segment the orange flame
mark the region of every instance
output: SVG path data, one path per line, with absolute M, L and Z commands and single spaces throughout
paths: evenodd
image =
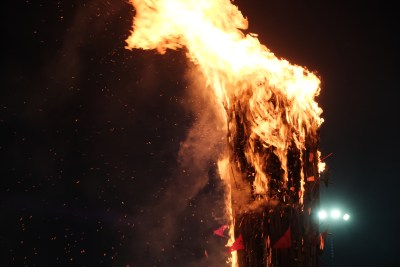
M 288 181 L 286 165 L 288 147 L 293 143 L 301 152 L 305 147 L 306 134 L 315 133 L 323 122 L 321 116 L 322 110 L 314 100 L 320 91 L 320 80 L 316 75 L 303 67 L 291 64 L 286 60 L 278 59 L 266 46 L 262 45 L 255 34 L 244 34 L 241 30 L 247 29 L 248 21 L 230 0 L 130 0 L 136 12 L 131 35 L 126 39 L 128 49 L 157 49 L 162 55 L 168 49 L 186 49 L 188 58 L 198 67 L 207 79 L 204 88 L 211 88 L 226 119 L 228 130 L 235 127 L 230 121 L 227 112 L 237 109 L 238 105 L 247 111 L 244 117 L 249 125 L 250 132 L 246 133 L 249 137 L 244 153 L 247 161 L 252 162 L 254 169 L 254 182 L 252 190 L 258 195 L 267 195 L 269 177 L 263 172 L 266 162 L 262 155 L 255 153 L 259 141 L 264 148 L 275 147 L 274 153 L 279 159 L 284 172 L 283 183 Z M 219 171 L 228 186 L 226 204 L 231 221 L 230 234 L 231 238 L 228 245 L 232 244 L 234 236 L 233 227 L 232 203 L 246 209 L 257 208 L 248 206 L 248 201 L 237 201 L 250 191 L 240 185 L 240 176 L 230 164 L 228 155 L 223 155 L 220 161 Z M 238 181 L 241 196 L 237 196 L 233 187 Z M 236 253 L 232 253 L 232 266 L 236 266 Z M 302 195 L 304 180 L 304 176 L 302 172 L 301 190 L 298 195 Z M 321 163 L 319 170 L 322 171 L 324 167 Z

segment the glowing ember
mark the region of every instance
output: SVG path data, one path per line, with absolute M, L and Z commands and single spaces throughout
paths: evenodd
M 165 53 L 167 49 L 186 49 L 188 58 L 199 68 L 206 78 L 205 89 L 212 89 L 216 98 L 221 113 L 225 119 L 229 148 L 219 161 L 219 171 L 227 186 L 227 212 L 230 218 L 230 239 L 227 245 L 231 246 L 239 228 L 236 218 L 243 220 L 243 214 L 255 212 L 270 206 L 275 206 L 280 202 L 287 202 L 303 204 L 307 177 L 316 177 L 324 168 L 324 164 L 320 162 L 320 154 L 317 149 L 318 141 L 318 130 L 323 120 L 320 116 L 323 111 L 314 100 L 320 90 L 320 80 L 316 75 L 304 68 L 279 59 L 265 46 L 260 43 L 255 34 L 244 34 L 241 30 L 246 29 L 248 23 L 236 6 L 228 0 L 130 0 L 136 12 L 132 33 L 126 41 L 128 49 L 156 49 L 161 53 Z M 231 261 L 233 266 L 238 265 L 237 252 L 233 251 Z M 318 166 L 317 173 L 305 169 L 306 164 Z M 263 237 L 265 245 L 270 250 L 270 235 Z M 282 194 L 283 190 L 287 191 L 293 195 Z

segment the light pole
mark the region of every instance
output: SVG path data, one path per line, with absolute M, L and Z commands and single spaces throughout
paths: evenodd
M 318 212 L 318 218 L 320 222 L 320 226 L 324 223 L 339 223 L 340 221 L 345 222 L 350 220 L 350 215 L 347 213 L 342 214 L 341 210 L 337 209 L 338 208 L 334 208 L 329 210 L 324 209 L 320 209 Z M 328 234 L 331 235 L 330 240 L 330 251 L 331 267 L 334 267 L 334 246 L 333 235 L 334 234 L 330 233 Z

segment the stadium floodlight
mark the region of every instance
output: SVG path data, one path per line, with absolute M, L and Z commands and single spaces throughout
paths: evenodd
M 342 220 L 348 221 L 350 219 L 350 215 L 346 213 L 347 214 L 344 214 L 342 218 L 344 219 Z
M 337 209 L 335 209 L 331 210 L 331 214 L 330 212 L 332 218 L 335 219 L 339 219 L 341 215 L 341 211 Z
M 319 210 L 317 215 L 320 221 L 325 221 L 330 219 L 335 221 L 340 219 L 340 217 L 343 221 L 347 221 L 350 219 L 350 215 L 347 213 L 342 214 L 342 213 L 339 209 L 335 208 L 328 211 L 327 211 L 323 209 Z
M 324 210 L 322 210 L 318 212 L 318 215 L 319 219 L 324 220 L 327 218 L 327 212 Z

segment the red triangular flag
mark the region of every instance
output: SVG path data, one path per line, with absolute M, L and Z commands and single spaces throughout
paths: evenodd
M 224 234 L 225 229 L 229 226 L 227 225 L 222 225 L 221 227 L 216 230 L 213 231 L 214 234 L 222 237 L 226 237 Z
M 241 250 L 245 248 L 244 245 L 242 237 L 242 235 L 239 235 L 238 239 L 237 237 L 233 244 L 229 247 L 227 253 L 229 253 L 237 250 Z
M 281 236 L 279 240 L 273 245 L 273 248 L 279 249 L 284 248 L 290 248 L 291 246 L 291 230 L 290 226 L 289 226 L 285 233 Z

